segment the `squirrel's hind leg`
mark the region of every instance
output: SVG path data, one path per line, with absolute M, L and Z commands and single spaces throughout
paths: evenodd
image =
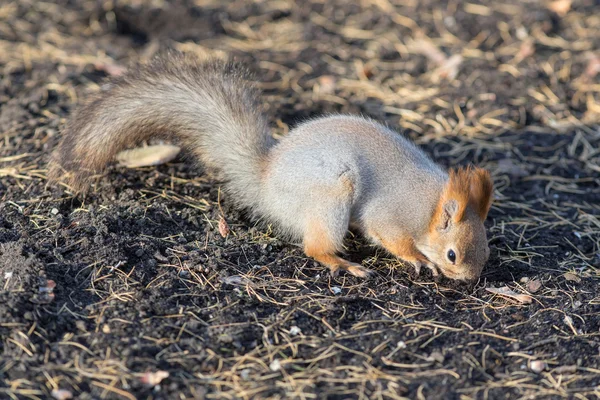
M 306 255 L 313 258 L 317 261 L 329 268 L 332 277 L 337 275 L 341 269 L 359 278 L 366 278 L 373 272 L 357 264 L 346 260 L 336 255 L 338 251 L 334 243 L 327 235 L 324 230 L 315 223 L 309 229 L 304 239 L 304 250 Z
M 372 272 L 358 264 L 346 260 L 336 255 L 343 248 L 343 241 L 348 229 L 350 214 L 350 204 L 346 205 L 339 205 L 335 212 L 331 209 L 321 215 L 317 212 L 310 217 L 307 222 L 304 234 L 304 250 L 306 255 L 313 258 L 317 261 L 329 268 L 331 275 L 336 276 L 341 269 L 357 277 L 364 278 L 368 277 Z

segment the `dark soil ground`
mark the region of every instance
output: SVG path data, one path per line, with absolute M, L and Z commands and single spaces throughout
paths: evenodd
M 593 1 L 444 1 L 422 0 L 302 1 L 266 0 L 258 2 L 209 0 L 183 1 L 3 0 L 0 11 L 0 398 L 6 398 L 153 399 L 216 398 L 296 398 L 429 399 L 568 398 L 600 398 L 600 293 L 600 5 Z M 86 197 L 75 196 L 66 187 L 46 182 L 47 161 L 73 108 L 86 94 L 97 90 L 103 79 L 166 48 L 245 61 L 256 71 L 277 136 L 305 118 L 329 112 L 363 113 L 404 131 L 444 165 L 475 163 L 491 170 L 495 183 L 495 201 L 487 221 L 492 255 L 479 284 L 468 286 L 413 273 L 399 262 L 355 237 L 348 241 L 349 258 L 377 271 L 367 282 L 345 275 L 334 278 L 304 255 L 296 244 L 284 242 L 231 208 L 215 183 L 182 157 L 166 165 L 128 170 L 113 165 Z M 529 304 L 490 293 L 487 288 L 505 287 L 533 298 Z M 217 228 L 223 216 L 232 232 L 224 239 Z

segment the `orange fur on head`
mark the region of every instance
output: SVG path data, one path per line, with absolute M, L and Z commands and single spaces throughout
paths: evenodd
M 457 201 L 458 208 L 452 218 L 455 223 L 461 221 L 464 217 L 467 206 L 471 205 L 483 221 L 486 217 L 492 202 L 493 184 L 489 172 L 481 168 L 468 166 L 456 168 L 449 171 L 449 179 L 439 200 L 435 211 L 431 220 L 430 230 L 435 229 L 443 218 L 444 210 L 444 206 L 448 201 L 453 200 Z

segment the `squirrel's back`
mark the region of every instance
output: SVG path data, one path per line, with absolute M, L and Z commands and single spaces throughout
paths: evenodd
M 336 115 L 308 121 L 295 128 L 271 151 L 265 190 L 274 199 L 276 192 L 302 193 L 296 188 L 310 184 L 317 188 L 320 181 L 323 186 L 330 186 L 332 181 L 343 175 L 349 178 L 353 186 L 353 219 L 360 224 L 360 220 L 368 219 L 372 221 L 379 219 L 390 222 L 399 221 L 406 228 L 417 233 L 426 227 L 428 223 L 415 216 L 428 217 L 432 214 L 449 175 L 419 148 L 403 136 L 372 120 L 356 116 Z M 290 211 L 288 201 L 278 213 L 282 215 Z M 298 209 L 289 214 L 297 215 L 302 206 L 298 204 Z

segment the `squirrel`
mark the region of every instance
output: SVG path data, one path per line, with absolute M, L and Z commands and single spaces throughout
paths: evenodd
M 49 166 L 49 179 L 66 183 L 76 192 L 84 192 L 118 152 L 152 138 L 175 139 L 223 183 L 223 189 L 235 206 L 248 211 L 251 217 L 266 220 L 287 238 L 302 241 L 305 254 L 329 268 L 333 276 L 341 270 L 365 279 L 372 271 L 342 258 L 343 242 L 350 227 L 355 228 L 371 242 L 413 266 L 419 275 L 422 267 L 430 268 L 435 277 L 440 272 L 448 278 L 467 281 L 477 280 L 489 256 L 489 250 L 484 223 L 492 202 L 493 184 L 488 171 L 477 167 L 464 167 L 445 170 L 415 144 L 396 132 L 370 119 L 347 115 L 324 116 L 301 123 L 278 141 L 271 136 L 268 117 L 261 111 L 260 92 L 251 80 L 252 76 L 244 66 L 238 63 L 213 59 L 203 61 L 180 53 L 166 53 L 115 78 L 79 107 L 67 123 Z

